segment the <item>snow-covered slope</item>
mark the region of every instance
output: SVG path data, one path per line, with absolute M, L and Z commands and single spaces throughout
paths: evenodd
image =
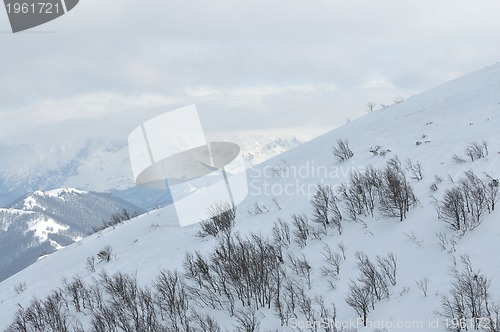
M 170 197 L 156 191 L 138 190 L 134 186 L 128 153 L 128 148 L 126 137 L 121 141 L 88 139 L 84 144 L 78 142 L 17 144 L 0 144 L 0 206 L 4 207 L 19 197 L 29 192 L 53 188 L 70 187 L 88 191 L 111 192 L 116 196 L 129 201 L 145 209 L 149 209 L 170 202 Z M 247 136 L 243 139 L 234 138 L 230 134 L 225 140 L 240 144 L 245 162 L 248 167 L 255 165 L 276 155 L 297 146 L 305 141 L 304 137 L 291 136 L 287 137 L 271 137 L 260 135 Z
M 44 192 L 38 191 L 25 196 L 13 204 L 7 209 L 0 209 L 0 249 L 2 253 L 0 260 L 0 280 L 3 280 L 34 262 L 40 257 L 51 253 L 75 242 L 93 232 L 94 228 L 99 227 L 113 215 L 125 209 L 131 212 L 142 212 L 140 208 L 107 194 L 87 192 L 69 188 L 63 188 Z
M 410 209 L 406 219 L 386 217 L 376 209 L 374 217 L 361 215 L 356 222 L 347 220 L 345 201 L 338 202 L 344 215 L 342 235 L 330 228 L 319 240 L 309 236 L 306 246 L 302 248 L 295 242 L 282 250 L 288 275 L 294 275 L 287 253 L 306 258 L 310 264 L 311 284 L 308 288 L 306 278 L 293 277 L 312 301 L 321 295 L 328 307 L 336 306 L 336 321 L 340 323 L 354 322 L 359 331 L 408 330 L 445 331 L 446 320 L 440 316 L 442 296 L 450 290 L 452 278 L 449 273 L 454 257 L 460 262 L 460 255 L 469 254 L 474 269 L 492 278 L 489 303 L 500 302 L 500 259 L 498 255 L 500 231 L 499 212 L 486 213 L 478 227 L 464 234 L 454 231 L 438 217 L 433 203 L 435 198 L 441 201 L 446 190 L 469 170 L 482 177 L 484 171 L 498 180 L 500 173 L 500 65 L 495 65 L 452 81 L 383 110 L 374 112 L 248 170 L 250 195 L 237 208 L 235 232 L 243 235 L 252 232 L 271 237 L 273 224 L 279 218 L 290 224 L 293 214 L 304 214 L 313 220 L 313 209 L 310 202 L 318 183 L 324 183 L 336 188 L 348 181 L 351 171 L 364 170 L 369 164 L 382 169 L 396 154 L 403 163 L 407 158 L 422 164 L 423 180 L 409 180 L 420 203 Z M 20 303 L 25 308 L 34 296 L 42 298 L 61 285 L 62 278 L 69 279 L 76 275 L 89 282 L 104 270 L 109 274 L 119 271 L 136 275 L 141 285 L 150 285 L 161 269 L 182 269 L 185 253 L 197 250 L 208 256 L 216 244 L 215 239 L 195 237 L 200 225 L 178 228 L 172 206 L 148 213 L 119 226 L 90 236 L 43 259 L 0 284 L 0 327 L 7 327 Z M 359 275 L 356 252 L 365 252 L 371 261 L 392 251 L 397 258 L 397 284 L 389 286 L 389 296 L 369 307 L 368 318 L 373 325 L 365 328 L 357 321 L 358 314 L 345 302 L 351 281 L 356 281 Z M 298 323 L 306 324 L 306 315 L 297 303 L 296 318 L 289 321 L 289 327 L 282 326 L 273 309 L 260 309 L 261 331 L 291 331 Z M 345 259 L 341 260 L 340 273 L 333 279 L 321 273 L 327 262 L 322 254 L 326 243 L 335 251 L 341 242 L 345 248 Z M 466 156 L 464 151 L 471 142 L 487 141 L 489 154 L 484 158 L 458 163 L 452 161 L 453 155 Z M 334 158 L 331 151 L 338 139 L 347 139 L 355 156 L 342 163 Z M 86 268 L 86 259 L 95 255 L 106 246 L 112 246 L 113 259 L 96 264 L 96 273 Z M 220 310 L 198 309 L 216 317 L 223 329 L 233 330 L 237 320 Z M 426 297 L 417 283 L 428 279 Z M 78 318 L 85 324 L 89 324 L 91 317 L 78 313 Z M 435 234 L 444 234 L 449 241 L 443 245 Z M 372 153 L 376 146 L 388 152 L 384 155 Z M 26 286 L 24 292 L 16 292 L 15 287 L 21 284 Z M 434 184 L 438 187 L 434 191 L 429 188 Z M 236 302 L 237 309 L 241 308 L 241 302 Z M 313 304 L 317 313 L 320 306 Z M 440 326 L 434 326 L 436 319 Z

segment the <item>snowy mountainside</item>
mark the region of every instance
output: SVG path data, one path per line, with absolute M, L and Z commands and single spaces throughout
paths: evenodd
M 43 192 L 38 191 L 23 197 L 6 209 L 0 209 L 0 246 L 2 254 L 0 261 L 0 280 L 3 280 L 34 262 L 40 257 L 51 253 L 75 242 L 92 232 L 95 227 L 99 227 L 114 214 L 126 209 L 131 212 L 135 211 L 142 212 L 140 208 L 107 194 L 88 192 L 67 188 Z
M 290 280 L 290 287 L 300 302 L 292 308 L 288 298 L 285 324 L 278 317 L 277 303 L 258 309 L 255 318 L 260 321 L 260 331 L 316 330 L 311 324 L 320 320 L 324 313 L 330 321 L 347 326 L 343 331 L 445 331 L 453 322 L 446 319 L 442 303 L 452 288 L 453 277 L 450 267 L 462 268 L 461 256 L 468 255 L 477 281 L 484 275 L 492 280 L 488 291 L 491 314 L 495 312 L 493 304 L 500 302 L 499 212 L 482 210 L 481 223 L 467 232 L 453 230 L 443 217 L 438 218 L 435 201 L 442 202 L 448 190 L 458 184 L 469 170 L 485 181 L 484 172 L 497 180 L 500 176 L 500 66 L 495 65 L 460 78 L 413 97 L 389 108 L 371 113 L 256 166 L 248 170 L 249 196 L 237 208 L 233 234 L 247 235 L 252 232 L 273 239 L 273 227 L 279 218 L 289 226 L 292 240 L 288 246 L 282 246 L 282 270 Z M 6 328 L 13 320 L 19 302 L 26 309 L 34 297 L 42 299 L 62 285 L 62 279 L 69 280 L 75 276 L 92 285 L 93 279 L 119 272 L 127 273 L 136 277 L 140 285 L 150 286 L 162 269 L 184 269 L 186 252 L 199 251 L 203 257 L 216 257 L 221 254 L 216 240 L 210 237 L 196 237 L 201 225 L 178 228 L 172 205 L 147 213 L 118 226 L 87 237 L 39 261 L 0 284 L 0 328 Z M 381 170 L 396 156 L 405 166 L 407 158 L 422 167 L 422 180 L 412 179 L 412 171 L 404 171 L 418 201 L 409 208 L 403 221 L 382 213 L 379 201 L 372 217 L 369 213 L 357 215 L 355 222 L 349 219 L 347 200 L 337 193 L 342 184 L 349 182 L 352 171 L 365 171 L 369 165 Z M 360 294 L 370 294 L 367 310 L 368 323 L 366 327 L 358 320 L 362 315 L 346 302 L 353 286 L 362 283 L 359 260 L 362 252 L 372 263 L 392 252 L 397 260 L 397 278 L 387 284 L 386 295 L 376 302 L 370 288 L 359 288 Z M 320 232 L 322 226 L 313 222 L 314 210 L 311 204 L 318 182 L 335 188 L 342 216 L 342 232 L 328 226 L 325 234 Z M 201 307 L 194 296 L 189 303 L 189 316 L 195 313 L 210 314 L 223 329 L 234 331 L 241 322 L 227 310 L 228 298 L 222 295 L 224 310 Z M 70 305 L 68 325 L 80 320 L 85 331 L 92 331 L 91 326 L 97 317 L 87 309 L 79 313 Z M 331 154 L 338 139 L 348 140 L 354 156 L 341 162 Z M 85 262 L 108 246 L 112 247 L 112 259 L 96 263 L 94 273 Z M 291 221 L 303 215 L 307 217 L 310 226 L 305 243 L 296 241 L 301 232 Z M 469 159 L 466 150 L 474 141 L 481 145 L 484 139 L 488 149 L 481 158 Z M 323 268 L 332 268 L 325 252 L 327 244 L 338 257 L 339 272 L 335 274 Z M 242 302 L 234 301 L 236 316 L 241 318 Z M 320 296 L 328 309 L 328 314 L 321 310 Z M 293 260 L 305 260 L 308 264 L 294 265 Z M 18 284 L 25 285 L 25 291 L 15 292 Z M 286 295 L 285 289 L 278 295 L 280 300 Z M 334 317 L 332 303 L 336 308 Z
M 53 143 L 46 143 L 0 144 L 0 206 L 6 206 L 19 197 L 28 192 L 53 188 L 71 187 L 89 191 L 110 192 L 114 195 L 131 202 L 145 209 L 150 209 L 170 202 L 170 197 L 156 191 L 142 190 L 134 186 L 128 153 L 127 140 L 118 141 L 100 139 L 96 140 L 90 139 L 83 143 L 71 142 Z M 243 139 L 229 135 L 226 140 L 240 144 L 245 162 L 248 167 L 255 165 L 275 155 L 297 146 L 305 141 L 304 137 L 299 138 L 295 136 L 285 137 L 270 137 L 262 135 L 247 136 Z

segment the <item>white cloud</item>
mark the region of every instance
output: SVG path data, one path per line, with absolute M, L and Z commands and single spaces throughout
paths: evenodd
M 500 9 L 500 2 L 493 0 L 473 2 L 462 0 L 409 0 L 352 1 L 340 0 L 213 1 L 191 0 L 173 2 L 153 0 L 146 3 L 129 0 L 85 0 L 68 14 L 35 30 L 49 30 L 55 33 L 0 34 L 2 73 L 0 77 L 0 135 L 7 136 L 26 128 L 75 120 L 96 120 L 119 114 L 130 121 L 142 120 L 149 108 L 169 109 L 193 103 L 206 112 L 207 126 L 254 130 L 306 126 L 336 126 L 363 113 L 367 102 L 386 103 L 399 96 L 405 97 L 496 61 L 500 52 L 500 44 L 495 42 L 500 25 L 497 15 Z M 0 17 L 0 29 L 8 30 L 7 17 Z

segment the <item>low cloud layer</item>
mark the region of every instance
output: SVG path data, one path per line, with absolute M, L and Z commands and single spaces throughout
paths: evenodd
M 302 127 L 309 134 L 337 126 L 364 113 L 368 102 L 388 104 L 396 97 L 406 97 L 468 72 L 496 62 L 500 53 L 500 44 L 496 43 L 500 22 L 497 18 L 500 2 L 491 0 L 478 2 L 447 0 L 442 1 L 414 0 L 351 1 L 341 0 L 213 1 L 187 0 L 183 2 L 115 0 L 85 0 L 69 13 L 59 19 L 24 33 L 10 34 L 5 12 L 0 13 L 0 31 L 2 72 L 0 76 L 0 140 L 35 139 L 36 135 L 71 136 L 124 136 L 128 130 L 149 117 L 179 106 L 196 103 L 207 130 L 267 130 Z M 57 135 L 47 128 L 59 128 Z

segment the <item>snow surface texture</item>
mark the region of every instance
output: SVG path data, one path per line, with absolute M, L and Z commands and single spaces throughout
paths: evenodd
M 292 214 L 305 214 L 311 217 L 313 212 L 310 200 L 317 184 L 322 182 L 334 186 L 347 181 L 350 172 L 371 165 L 382 168 L 389 159 L 397 155 L 402 162 L 409 158 L 423 165 L 423 181 L 410 180 L 420 204 L 409 210 L 406 220 L 384 217 L 377 212 L 374 217 L 360 216 L 361 222 L 344 221 L 342 236 L 332 230 L 321 240 L 310 240 L 304 249 L 293 243 L 288 250 L 299 257 L 304 253 L 312 267 L 312 287 L 308 291 L 311 296 L 323 295 L 327 304 L 335 303 L 337 307 L 337 321 L 348 321 L 357 318 L 357 313 L 345 303 L 350 280 L 359 277 L 355 256 L 356 251 L 365 252 L 370 259 L 393 252 L 398 259 L 397 286 L 390 286 L 390 298 L 377 302 L 368 315 L 370 321 L 392 327 L 386 330 L 445 331 L 444 320 L 436 313 L 441 310 L 441 299 L 450 289 L 452 257 L 469 254 L 474 267 L 493 279 L 491 288 L 492 302 L 500 302 L 500 259 L 498 255 L 500 230 L 498 211 L 486 215 L 480 226 L 461 237 L 438 218 L 432 203 L 434 197 L 441 199 L 445 190 L 453 185 L 449 179 L 458 180 L 465 171 L 472 170 L 479 176 L 486 172 L 495 178 L 500 178 L 500 65 L 495 65 L 450 82 L 380 111 L 376 111 L 248 170 L 250 194 L 237 209 L 235 232 L 246 234 L 252 232 L 270 236 L 273 224 L 279 217 L 290 223 Z M 7 327 L 20 303 L 25 308 L 34 296 L 41 298 L 60 285 L 61 280 L 78 275 L 88 282 L 102 270 L 110 274 L 120 271 L 136 275 L 141 284 L 149 285 L 161 269 L 181 269 L 185 253 L 198 250 L 207 255 L 217 242 L 213 239 L 195 237 L 200 225 L 178 228 L 171 206 L 150 212 L 117 227 L 92 235 L 41 260 L 0 284 L 0 327 Z M 325 243 L 334 248 L 342 241 L 346 248 L 346 261 L 342 263 L 335 290 L 320 273 L 326 261 L 321 253 Z M 454 154 L 464 156 L 465 147 L 473 141 L 488 142 L 489 155 L 485 158 L 460 164 L 451 161 Z M 109 263 L 98 263 L 94 274 L 85 268 L 86 258 L 95 254 L 108 245 L 112 246 L 114 257 Z M 332 154 L 332 147 L 339 138 L 348 140 L 355 156 L 344 162 L 337 161 Z M 291 331 L 291 327 L 282 327 L 272 310 L 262 310 L 261 331 Z M 457 236 L 455 248 L 443 251 L 436 236 L 439 231 L 450 237 Z M 233 330 L 235 320 L 223 313 L 213 312 L 223 329 Z M 428 293 L 425 297 L 416 282 L 425 278 L 429 280 Z M 370 152 L 377 144 L 389 152 L 384 157 Z M 443 179 L 436 191 L 429 190 L 437 175 Z M 422 324 L 422 328 L 396 328 L 400 324 Z M 13 288 L 22 282 L 27 289 L 17 294 Z M 262 213 L 255 214 L 255 203 L 266 207 Z M 428 325 L 437 319 L 441 320 L 438 329 Z M 359 327 L 358 331 L 376 331 L 372 328 Z M 274 197 L 282 209 L 278 209 L 273 202 Z

